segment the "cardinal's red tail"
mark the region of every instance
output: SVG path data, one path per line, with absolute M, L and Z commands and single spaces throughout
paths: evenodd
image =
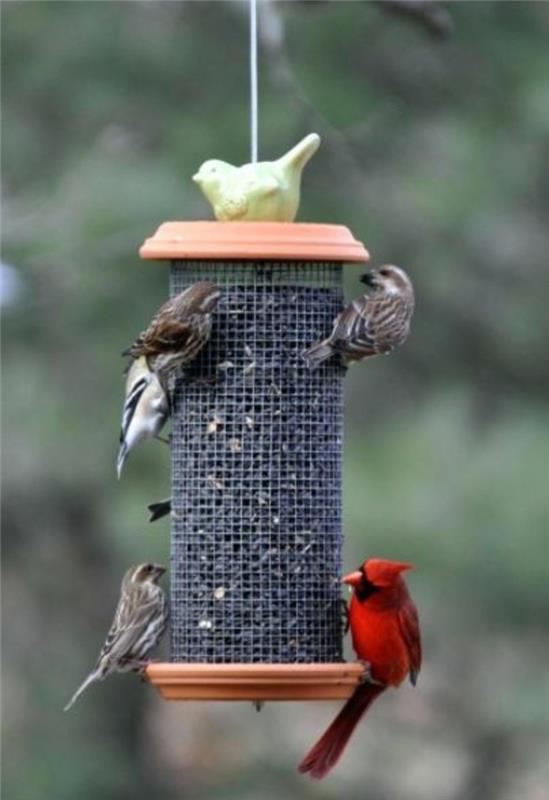
M 329 727 L 300 764 L 298 770 L 303 773 L 309 772 L 312 777 L 318 779 L 325 777 L 338 761 L 358 722 L 378 695 L 382 693 L 386 686 L 364 683 L 357 688 Z

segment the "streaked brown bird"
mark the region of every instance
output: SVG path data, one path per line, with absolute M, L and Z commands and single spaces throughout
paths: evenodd
M 122 355 L 130 355 L 134 359 L 144 356 L 150 369 L 157 375 L 162 387 L 166 390 L 170 375 L 195 358 L 210 336 L 213 314 L 221 293 L 214 283 L 207 281 L 199 281 L 162 305 L 148 327 Z
M 377 269 L 373 269 L 363 274 L 360 280 L 372 290 L 356 299 L 345 308 L 335 320 L 333 329 L 329 337 L 314 344 L 303 354 L 308 367 L 312 370 L 334 355 L 339 355 L 344 366 L 377 355 L 390 353 L 394 348 L 403 344 L 409 335 L 411 319 L 414 308 L 414 292 L 412 282 L 404 269 L 391 265 L 386 265 Z
M 69 710 L 80 696 L 91 683 L 102 680 L 110 673 L 132 671 L 141 672 L 149 661 L 149 655 L 158 644 L 166 628 L 168 619 L 168 605 L 164 592 L 157 582 L 165 572 L 165 567 L 156 564 L 146 563 L 128 568 L 122 581 L 120 597 L 111 626 L 94 669 L 86 678 L 65 707 L 64 711 Z

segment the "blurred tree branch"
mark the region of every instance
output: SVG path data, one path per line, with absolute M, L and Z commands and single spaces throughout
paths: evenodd
M 443 39 L 451 35 L 454 29 L 453 19 L 447 9 L 440 3 L 435 0 L 375 0 L 376 4 L 385 12 L 406 18 L 420 26 L 435 38 Z
M 296 76 L 286 52 L 285 39 L 285 25 L 283 16 L 276 2 L 269 0 L 260 5 L 261 13 L 259 31 L 262 46 L 269 52 L 271 73 L 281 90 L 288 95 L 302 116 L 306 125 L 316 128 L 322 133 L 335 158 L 339 161 L 346 174 L 346 180 L 355 184 L 353 191 L 360 191 L 363 184 L 362 167 L 352 148 L 345 133 L 335 127 L 313 104 L 305 93 Z
M 372 0 L 385 12 L 403 17 L 416 24 L 435 38 L 441 39 L 446 38 L 453 33 L 454 27 L 453 19 L 447 9 L 437 0 Z M 300 0 L 301 4 L 310 8 L 322 8 L 334 2 L 334 0 Z

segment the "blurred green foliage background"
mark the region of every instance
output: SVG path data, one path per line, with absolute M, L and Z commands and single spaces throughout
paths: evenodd
M 412 337 L 401 352 L 352 370 L 348 380 L 345 494 L 347 566 L 353 567 L 367 554 L 413 560 L 419 567 L 409 580 L 424 622 L 425 666 L 416 692 L 407 686 L 375 706 L 334 775 L 318 786 L 296 775 L 295 765 L 334 714 L 337 704 L 270 705 L 259 715 L 246 705 L 168 704 L 128 676 L 91 689 L 69 716 L 59 711 L 93 662 L 111 617 L 121 575 L 128 562 L 168 558 L 168 523 L 147 524 L 144 505 L 165 495 L 169 479 L 165 448 L 153 442 L 135 452 L 119 485 L 114 470 L 122 392 L 120 353 L 167 294 L 167 267 L 138 261 L 137 249 L 163 220 L 209 218 L 209 209 L 189 178 L 204 159 L 216 156 L 238 164 L 249 159 L 246 3 L 200 2 L 8 2 L 3 4 L 3 243 L 4 353 L 4 787 L 6 800 L 78 800 L 336 798 L 383 800 L 542 800 L 549 784 L 548 500 L 547 221 L 549 210 L 549 3 L 454 2 L 441 9 L 444 31 L 380 2 L 281 2 L 260 4 L 260 156 L 274 158 L 312 129 L 323 136 L 322 148 L 305 172 L 300 220 L 346 223 L 371 251 L 374 261 L 405 265 L 415 280 L 418 301 Z M 355 268 L 345 270 L 349 296 L 359 290 Z

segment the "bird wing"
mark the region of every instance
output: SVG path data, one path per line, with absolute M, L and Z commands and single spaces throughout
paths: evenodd
M 411 599 L 407 597 L 398 613 L 398 621 L 401 634 L 407 649 L 410 665 L 410 680 L 415 686 L 421 666 L 422 657 L 421 646 L 421 640 L 418 614 L 415 606 Z
M 151 625 L 158 623 L 159 609 L 158 599 L 156 598 L 139 607 L 133 620 L 124 628 L 119 631 L 119 634 L 111 649 L 110 657 L 119 663 L 135 658 L 139 658 L 141 654 L 139 644 L 144 645 L 146 641 L 151 641 L 144 634 Z
M 150 356 L 163 352 L 170 352 L 176 350 L 184 350 L 192 341 L 196 335 L 196 325 L 186 321 L 185 322 L 165 317 L 155 317 L 149 326 L 136 340 L 126 353 L 136 358 L 141 355 Z
M 158 613 L 158 600 L 151 597 L 149 593 L 136 586 L 132 586 L 130 591 L 123 594 L 117 607 L 113 621 L 98 659 L 98 667 L 105 658 L 110 662 L 119 662 L 132 653 L 134 646 L 148 626 Z
M 365 355 L 376 353 L 375 329 L 370 312 L 370 299 L 366 297 L 360 297 L 355 300 L 344 309 L 335 321 L 334 328 L 330 337 L 330 343 L 336 351 L 346 352 L 352 350 L 356 350 Z
M 120 435 L 119 440 L 121 444 L 124 441 L 138 404 L 143 394 L 149 383 L 149 379 L 145 376 L 141 376 L 132 387 L 124 403 Z
M 210 314 L 204 314 L 204 303 L 212 298 L 213 293 L 217 299 L 220 293 L 216 285 L 207 281 L 201 281 L 190 286 L 177 296 L 172 298 L 162 305 L 148 326 L 122 355 L 131 355 L 135 359 L 141 356 L 150 357 L 164 352 L 191 351 L 196 354 L 194 346 L 196 340 L 200 341 L 199 349 L 209 335 Z
M 256 180 L 250 183 L 248 191 L 261 196 L 269 196 L 277 193 L 281 188 L 280 181 L 273 175 L 259 175 Z

